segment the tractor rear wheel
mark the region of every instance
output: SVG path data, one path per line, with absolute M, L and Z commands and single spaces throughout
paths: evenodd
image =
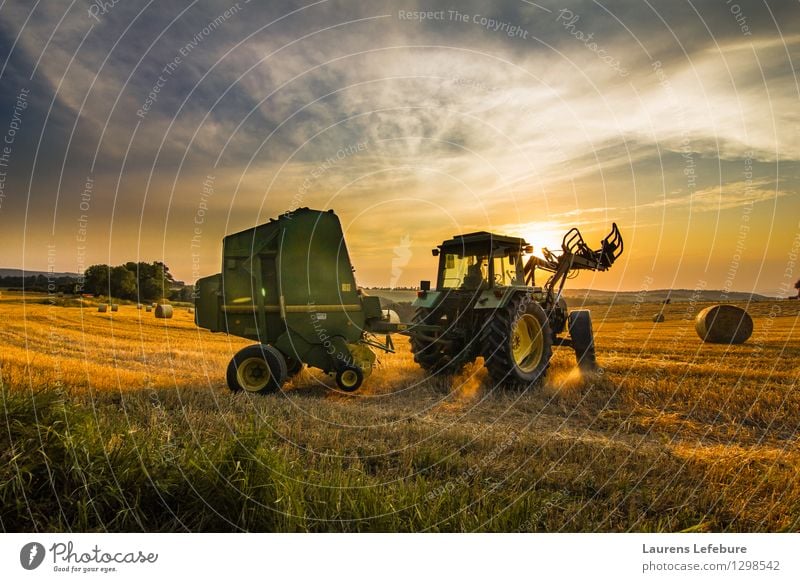
M 569 328 L 570 336 L 578 365 L 583 370 L 595 370 L 597 366 L 591 318 L 589 310 L 574 310 L 569 315 Z
M 245 391 L 251 393 L 265 394 L 279 390 L 287 378 L 286 360 L 279 350 L 269 345 L 263 344 L 255 344 L 242 349 L 232 358 L 228 366 L 226 377 L 229 388 L 233 392 Z
M 549 364 L 552 352 L 552 335 L 546 313 L 538 303 L 532 301 L 528 295 L 520 294 L 510 300 L 505 308 L 497 310 L 486 324 L 483 335 L 482 348 L 485 364 L 493 383 L 527 387 L 542 379 Z
M 446 330 L 442 335 L 434 335 L 429 332 L 414 332 L 413 327 L 410 342 L 414 360 L 421 367 L 432 374 L 457 374 L 469 362 L 468 351 L 461 346 L 459 342 L 447 338 Z M 412 320 L 414 324 L 440 325 L 447 329 L 448 322 L 433 311 L 426 308 L 417 308 Z

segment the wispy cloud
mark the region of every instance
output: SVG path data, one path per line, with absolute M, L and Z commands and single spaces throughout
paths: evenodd
M 742 181 L 724 184 L 690 193 L 675 192 L 660 200 L 636 206 L 638 210 L 649 208 L 686 208 L 694 212 L 715 212 L 748 206 L 764 202 L 775 202 L 778 198 L 789 195 L 790 192 L 778 188 L 777 183 L 768 179 L 752 181 Z M 795 197 L 800 194 L 795 190 Z

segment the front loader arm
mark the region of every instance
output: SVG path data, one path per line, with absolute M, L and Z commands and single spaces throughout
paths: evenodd
M 531 286 L 535 286 L 535 272 L 536 268 L 553 273 L 545 284 L 544 289 L 547 297 L 546 301 L 548 305 L 554 305 L 560 295 L 568 275 L 573 271 L 584 270 L 604 271 L 608 270 L 622 253 L 624 249 L 623 239 L 616 223 L 612 223 L 612 230 L 602 241 L 599 249 L 593 250 L 586 244 L 580 231 L 576 228 L 570 229 L 563 238 L 561 255 L 557 255 L 544 248 L 544 258 L 531 255 L 524 267 L 525 283 Z M 553 292 L 556 287 L 558 292 Z

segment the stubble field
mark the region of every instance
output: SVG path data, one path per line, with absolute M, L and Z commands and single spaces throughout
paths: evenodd
M 456 378 L 428 377 L 414 363 L 405 338 L 396 337 L 397 353 L 379 356 L 381 364 L 356 395 L 345 395 L 323 374 L 304 370 L 278 394 L 267 396 L 230 395 L 225 385 L 224 372 L 231 355 L 249 342 L 196 329 L 186 308 L 179 308 L 173 320 L 160 320 L 127 304 L 116 313 L 98 313 L 95 307 L 50 305 L 46 298 L 5 293 L 0 300 L 0 528 L 7 531 L 791 531 L 800 530 L 800 366 L 800 301 L 752 303 L 748 308 L 756 325 L 749 343 L 738 346 L 702 344 L 695 334 L 692 319 L 704 304 L 674 303 L 665 308 L 666 322 L 654 325 L 651 318 L 662 306 L 645 303 L 592 307 L 601 373 L 584 377 L 575 369 L 572 351 L 557 348 L 544 386 L 522 392 L 490 386 L 479 359 Z

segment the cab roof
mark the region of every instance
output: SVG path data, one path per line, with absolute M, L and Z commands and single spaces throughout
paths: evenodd
M 523 238 L 500 235 L 484 231 L 472 232 L 474 233 L 463 234 L 455 236 L 451 239 L 446 240 L 438 247 L 442 249 L 449 248 L 462 248 L 468 246 L 482 246 L 488 243 L 494 248 L 498 247 L 519 248 L 523 248 L 529 245 Z

